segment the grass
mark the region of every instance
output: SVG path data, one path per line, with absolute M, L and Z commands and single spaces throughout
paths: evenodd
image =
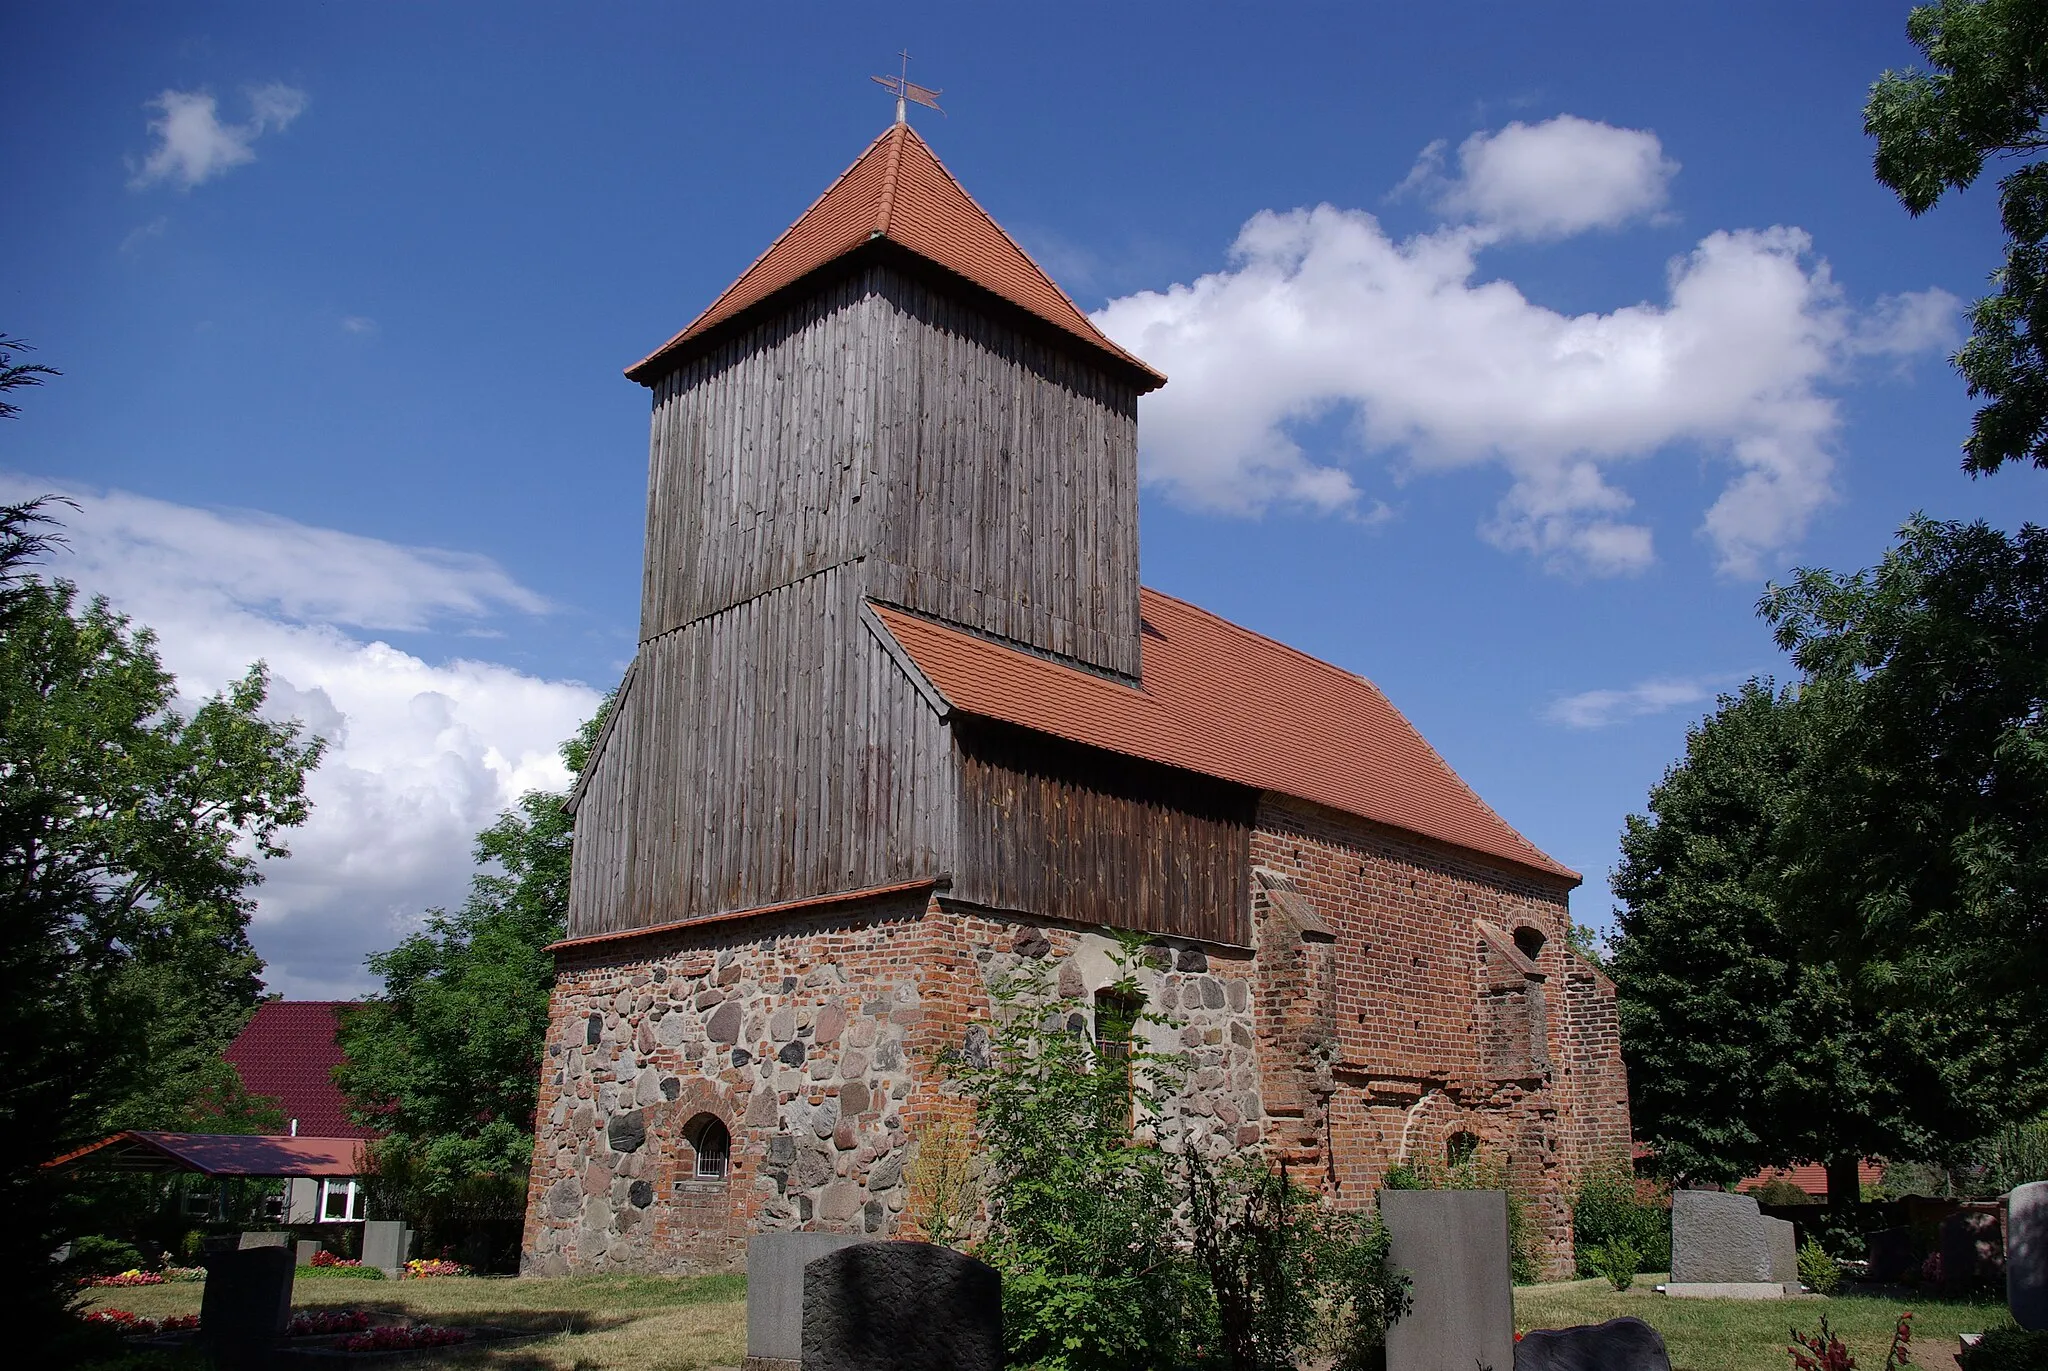
M 1617 1294 L 1602 1278 L 1519 1288 L 1514 1292 L 1517 1330 L 1596 1323 L 1623 1316 L 1639 1317 L 1663 1335 L 1675 1371 L 1790 1371 L 1788 1328 L 1815 1331 L 1823 1314 L 1865 1371 L 1881 1369 L 1898 1316 L 1908 1308 L 1915 1314 L 1912 1365 L 1919 1371 L 1954 1371 L 1958 1333 L 1982 1331 L 2008 1318 L 2003 1300 L 1969 1302 L 1916 1295 L 1907 1300 L 1848 1292 L 1826 1300 L 1814 1297 L 1767 1301 L 1671 1299 L 1654 1291 L 1666 1275 L 1640 1275 L 1631 1290 Z
M 324 1277 L 301 1270 L 294 1288 L 294 1309 L 364 1308 L 444 1324 L 480 1323 L 548 1332 L 540 1341 L 454 1353 L 408 1366 L 534 1371 L 694 1371 L 740 1365 L 744 1351 L 744 1278 L 595 1277 L 543 1280 L 446 1277 L 404 1282 L 370 1282 Z M 1790 1325 L 1812 1332 L 1824 1313 L 1866 1371 L 1881 1369 L 1898 1314 L 1914 1310 L 1916 1371 L 1953 1371 L 1957 1333 L 1983 1330 L 2006 1319 L 2003 1301 L 1967 1302 L 1917 1297 L 1909 1301 L 1865 1295 L 1762 1301 L 1673 1300 L 1654 1293 L 1661 1276 L 1643 1276 L 1629 1292 L 1616 1293 L 1601 1279 L 1516 1288 L 1517 1329 L 1572 1326 L 1632 1315 L 1652 1324 L 1665 1338 L 1675 1371 L 1791 1371 L 1786 1349 Z M 195 1283 L 93 1291 L 90 1303 L 155 1317 L 197 1312 L 203 1287 Z
M 694 1371 L 741 1364 L 745 1338 L 744 1278 L 592 1277 L 543 1280 L 448 1277 L 389 1282 L 328 1278 L 301 1269 L 294 1284 L 293 1309 L 357 1309 L 393 1313 L 444 1325 L 480 1324 L 550 1332 L 544 1339 L 494 1349 L 482 1347 L 406 1364 L 422 1368 L 491 1368 L 502 1371 Z M 153 1317 L 197 1312 L 204 1287 L 198 1284 L 163 1285 L 90 1291 L 90 1306 L 118 1308 Z

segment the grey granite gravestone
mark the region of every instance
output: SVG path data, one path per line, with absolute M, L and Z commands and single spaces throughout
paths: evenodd
M 295 1244 L 295 1265 L 301 1267 L 310 1267 L 313 1259 L 322 1249 L 320 1241 L 312 1239 L 302 1239 Z
M 816 1258 L 865 1240 L 860 1234 L 815 1232 L 768 1233 L 749 1238 L 747 1250 L 747 1339 L 744 1371 L 798 1371 L 802 1357 L 802 1327 L 805 1265 Z
M 1411 1278 L 1412 1311 L 1389 1330 L 1386 1349 L 1387 1371 L 1471 1371 L 1481 1366 L 1507 1371 L 1515 1356 L 1506 1195 L 1500 1191 L 1382 1191 L 1378 1202 L 1391 1242 L 1390 1263 Z
M 1795 1226 L 1791 1221 L 1760 1215 L 1764 1228 L 1770 1268 L 1769 1279 L 1784 1286 L 1789 1290 L 1799 1286 L 1798 1251 L 1799 1247 Z
M 289 1247 L 291 1240 L 290 1233 L 283 1231 L 244 1231 L 239 1234 L 237 1246 L 239 1250 L 247 1250 L 264 1247 Z
M 1671 1371 L 1671 1364 L 1662 1337 L 1647 1323 L 1632 1317 L 1622 1317 L 1597 1325 L 1527 1332 L 1515 1343 L 1513 1371 Z
M 1774 1277 L 1770 1233 L 1753 1196 L 1715 1191 L 1679 1190 L 1672 1195 L 1672 1279 L 1665 1289 L 1668 1295 L 1728 1298 L 1780 1298 L 1785 1284 Z
M 361 1253 L 361 1265 L 381 1268 L 388 1275 L 394 1274 L 406 1263 L 410 1234 L 401 1220 L 369 1220 L 364 1223 Z
M 2008 1306 L 2013 1317 L 2023 1329 L 2034 1331 L 2048 1329 L 2048 1180 L 2016 1186 L 2008 1195 L 2006 1274 Z
M 916 1242 L 863 1242 L 817 1257 L 805 1266 L 801 1364 L 804 1371 L 1000 1371 L 1004 1364 L 1000 1276 L 991 1268 L 944 1246 Z
M 1996 1288 L 2004 1281 L 2006 1260 L 2004 1235 L 1997 1214 L 1983 1210 L 1961 1210 L 1943 1219 L 1938 1230 L 1941 1259 L 1941 1287 L 1946 1294 L 1964 1294 L 1987 1285 Z
M 275 1341 L 281 1336 L 288 1321 L 294 1276 L 293 1252 L 281 1246 L 265 1245 L 210 1254 L 202 1297 L 199 1337 L 216 1359 L 229 1366 L 266 1366 Z

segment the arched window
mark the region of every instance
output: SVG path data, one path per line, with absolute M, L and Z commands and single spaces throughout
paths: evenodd
M 1445 1151 L 1446 1163 L 1453 1168 L 1462 1167 L 1472 1161 L 1479 1149 L 1479 1139 L 1475 1134 L 1463 1130 L 1452 1133 L 1446 1140 Z
M 1531 926 L 1523 925 L 1514 930 L 1513 941 L 1518 951 L 1531 962 L 1535 962 L 1546 944 L 1547 939 L 1543 932 Z
M 692 1119 L 684 1130 L 684 1136 L 695 1152 L 694 1176 L 700 1179 L 724 1179 L 728 1173 L 730 1153 L 730 1133 L 721 1121 L 709 1114 L 701 1114 Z

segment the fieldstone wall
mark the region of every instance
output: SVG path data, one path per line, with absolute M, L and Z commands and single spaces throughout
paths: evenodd
M 987 1060 L 991 985 L 1036 961 L 1057 995 L 1074 1002 L 1059 1012 L 1059 1028 L 1093 1034 L 1094 993 L 1120 977 L 1114 940 L 1088 931 L 944 906 L 897 902 L 810 919 L 750 918 L 637 941 L 621 955 L 564 958 L 553 1000 L 522 1268 L 533 1275 L 620 1270 L 685 1273 L 738 1268 L 749 1233 L 813 1228 L 887 1237 L 910 1232 L 908 1170 L 925 1120 L 968 1116 L 963 1101 L 945 1085 L 948 1053 Z M 1152 1008 L 1170 1021 L 1140 1028 L 1151 1049 L 1181 1055 L 1189 1066 L 1174 1111 L 1151 1126 L 1171 1145 L 1194 1144 L 1213 1156 L 1261 1142 L 1264 1122 L 1252 1026 L 1252 958 L 1164 942 L 1147 949 L 1136 973 Z M 727 1176 L 697 1177 L 693 1123 L 710 1116 L 732 1139 Z

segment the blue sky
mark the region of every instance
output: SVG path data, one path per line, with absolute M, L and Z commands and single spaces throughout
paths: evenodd
M 1908 514 L 2038 520 L 2044 478 L 2030 469 L 1972 483 L 1955 465 L 1971 407 L 1945 359 L 1999 249 L 1989 186 L 1913 222 L 1871 178 L 1860 100 L 1879 70 L 1912 62 L 1901 5 L 1203 6 L 979 6 L 53 6 L 14 15 L 0 61 L 12 121 L 0 162 L 13 207 L 0 324 L 64 370 L 0 436 L 4 490 L 67 489 L 84 502 L 63 571 L 159 627 L 167 659 L 196 694 L 262 655 L 288 707 L 337 739 L 312 823 L 265 887 L 255 937 L 283 991 L 356 994 L 363 954 L 465 887 L 468 835 L 522 787 L 557 778 L 550 750 L 629 659 L 636 633 L 647 397 L 618 372 L 691 318 L 884 127 L 891 110 L 867 79 L 907 44 L 949 111 L 916 121 L 961 181 L 1113 333 L 1178 380 L 1143 408 L 1145 580 L 1372 678 L 1509 821 L 1588 877 L 1574 914 L 1604 924 L 1616 837 L 1715 690 L 1781 666 L 1752 608 L 1766 580 L 1796 565 L 1865 566 Z

